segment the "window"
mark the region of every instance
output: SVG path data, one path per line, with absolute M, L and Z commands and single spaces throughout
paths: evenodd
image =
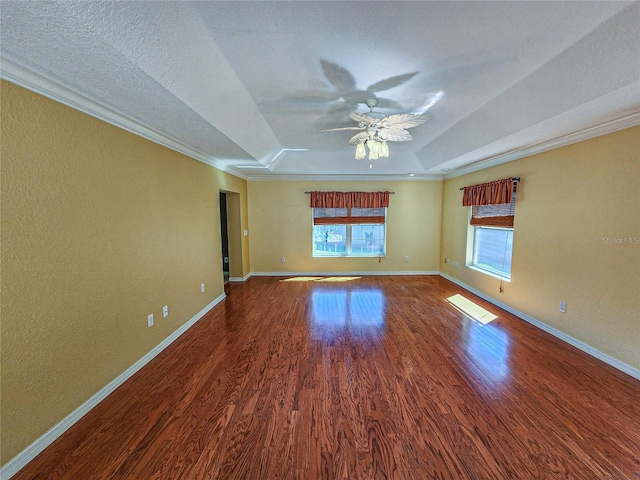
M 472 206 L 470 226 L 472 229 L 470 239 L 472 241 L 471 258 L 468 265 L 483 272 L 503 279 L 510 280 L 511 274 L 514 215 L 515 211 L 516 192 L 514 186 L 510 203 L 479 205 Z
M 513 228 L 497 228 L 474 226 L 472 266 L 510 280 L 513 238 Z
M 385 256 L 386 208 L 313 208 L 313 257 L 353 256 L 368 257 L 378 257 Z

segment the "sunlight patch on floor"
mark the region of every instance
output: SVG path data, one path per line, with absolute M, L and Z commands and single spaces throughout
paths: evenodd
M 497 318 L 497 316 L 459 294 L 457 294 L 445 299 L 463 313 L 475 321 L 485 325 Z

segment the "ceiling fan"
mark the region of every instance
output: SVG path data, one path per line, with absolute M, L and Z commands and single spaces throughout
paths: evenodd
M 376 159 L 380 157 L 388 157 L 389 151 L 386 142 L 391 141 L 400 142 L 409 141 L 413 139 L 407 129 L 423 124 L 432 117 L 420 114 L 395 114 L 387 116 L 379 112 L 374 112 L 373 109 L 378 103 L 377 99 L 369 99 L 365 102 L 371 111 L 365 113 L 349 112 L 349 116 L 358 123 L 358 126 L 320 130 L 324 132 L 351 130 L 361 130 L 357 134 L 351 137 L 348 143 L 356 146 L 356 159 L 364 159 L 366 154 L 365 143 L 369 148 L 369 159 Z

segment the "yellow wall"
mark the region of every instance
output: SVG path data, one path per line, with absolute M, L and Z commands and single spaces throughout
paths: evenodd
M 246 181 L 223 172 L 4 81 L 1 85 L 1 199 L 2 217 L 1 248 L 1 423 L 2 465 L 8 461 L 125 370 L 223 293 L 219 214 L 219 189 L 240 193 L 242 228 L 247 228 Z M 243 274 L 249 273 L 248 238 L 243 237 Z M 147 314 L 155 315 L 155 327 L 147 328 Z M 162 305 L 169 305 L 169 318 L 162 319 Z M 200 283 L 206 283 L 206 293 L 200 293 Z
M 358 182 L 248 181 L 251 258 L 252 273 L 303 272 L 415 272 L 438 271 L 439 265 L 442 190 L 442 181 L 421 182 L 401 181 L 377 182 Z M 386 258 L 312 258 L 312 222 L 309 198 L 304 192 L 312 190 L 361 191 L 396 191 L 391 197 L 387 215 L 387 243 Z M 404 262 L 404 256 L 409 256 L 409 263 Z M 285 263 L 280 262 L 280 257 L 285 257 Z
M 486 294 L 637 369 L 640 365 L 640 190 L 640 126 L 532 156 L 506 164 L 445 181 L 443 207 L 441 271 Z M 521 175 L 522 181 L 518 186 L 514 231 L 512 281 L 505 284 L 504 293 L 499 293 L 499 280 L 465 267 L 465 258 L 469 208 L 462 207 L 460 187 L 502 178 Z M 444 263 L 444 257 L 460 263 L 459 270 Z M 560 313 L 557 308 L 561 300 L 567 301 L 567 313 Z

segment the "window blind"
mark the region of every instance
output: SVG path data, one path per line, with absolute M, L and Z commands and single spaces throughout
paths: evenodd
M 514 187 L 510 203 L 495 204 L 489 205 L 477 205 L 472 207 L 472 215 L 470 223 L 473 226 L 499 227 L 506 228 L 513 228 L 514 224 L 514 219 L 516 196 L 516 188 Z
M 385 224 L 385 208 L 313 208 L 313 224 L 318 225 L 341 224 L 339 225 L 372 224 Z

